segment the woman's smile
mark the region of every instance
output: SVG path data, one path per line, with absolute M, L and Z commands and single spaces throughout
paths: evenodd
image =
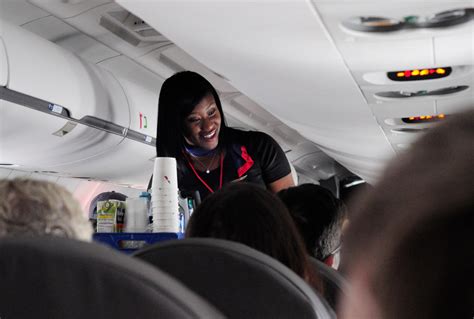
M 185 140 L 191 145 L 199 147 L 204 149 L 211 150 L 217 147 L 219 140 L 218 140 L 221 122 L 221 116 L 214 99 L 212 95 L 207 95 L 198 103 L 190 114 L 186 117 L 184 125 L 185 125 L 186 131 Z

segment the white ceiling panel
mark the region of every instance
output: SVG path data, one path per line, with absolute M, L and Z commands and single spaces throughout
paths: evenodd
M 161 56 L 185 69 L 186 70 L 190 70 L 199 73 L 212 83 L 218 92 L 223 93 L 236 92 L 237 90 L 226 80 L 221 77 L 210 70 L 181 49 L 176 46 L 171 46 L 161 52 Z
M 27 30 L 38 35 L 43 38 L 53 42 L 61 41 L 61 39 L 71 37 L 80 33 L 74 28 L 65 23 L 60 19 L 51 15 L 49 16 L 26 23 L 22 27 Z
M 0 178 L 3 179 L 7 179 L 10 174 L 12 170 L 9 168 L 0 167 Z M 1 146 L 0 148 L 1 150 Z
M 446 28 L 405 29 L 392 32 L 361 32 L 349 30 L 342 25 L 343 20 L 356 16 L 374 16 L 392 18 L 401 20 L 405 17 L 414 15 L 424 17 L 448 10 L 473 6 L 471 1 L 409 1 L 405 2 L 397 1 L 348 1 L 327 2 L 315 1 L 317 9 L 336 44 L 351 70 L 384 70 L 429 67 L 433 67 L 439 64 L 453 64 L 460 56 L 469 63 L 468 52 L 472 52 L 472 30 L 472 22 Z M 451 48 L 435 46 L 435 42 L 438 38 L 447 39 L 442 41 L 454 41 L 457 45 Z M 453 38 L 466 38 L 471 37 L 471 42 L 464 41 L 464 47 L 459 47 L 459 42 Z
M 51 14 L 29 3 L 25 0 L 0 0 L 0 17 L 2 21 L 7 21 L 15 25 L 22 25 L 28 22 L 50 15 Z
M 29 178 L 31 174 L 32 173 L 28 171 L 16 170 L 12 170 L 10 174 L 8 175 L 8 179 L 21 178 Z
M 386 119 L 406 117 L 412 116 L 427 115 L 433 115 L 436 113 L 435 102 L 427 100 L 420 100 L 416 102 L 407 102 L 399 101 L 391 103 L 372 104 L 371 106 L 374 114 L 381 126 L 385 126 L 387 124 L 384 124 Z
M 73 17 L 90 10 L 94 8 L 103 4 L 111 2 L 111 0 L 86 0 L 88 1 L 80 0 L 28 0 L 29 2 L 58 17 L 63 19 Z
M 23 28 L 44 38 L 74 53 L 84 59 L 92 63 L 96 63 L 120 54 L 89 36 L 85 35 L 62 20 L 53 16 L 48 16 L 23 25 Z
M 438 113 L 451 114 L 462 112 L 470 109 L 474 109 L 474 94 L 471 89 L 469 96 L 454 98 L 447 100 L 440 100 L 436 101 L 436 108 Z
M 464 30 L 461 32 L 448 36 L 439 36 L 434 39 L 435 55 L 436 61 L 439 66 L 448 66 L 454 62 L 460 65 L 467 65 L 474 66 L 474 23 L 470 23 L 470 30 Z M 459 47 L 461 43 L 463 47 Z
M 124 11 L 121 7 L 115 3 L 109 3 L 94 8 L 76 16 L 65 19 L 65 21 L 85 34 L 90 36 L 98 41 L 115 50 L 132 58 L 137 58 L 146 54 L 164 45 L 162 43 L 152 43 L 135 46 L 124 40 L 100 25 L 101 17 L 111 12 Z

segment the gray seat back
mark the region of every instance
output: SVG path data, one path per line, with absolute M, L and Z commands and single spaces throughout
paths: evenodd
M 204 238 L 192 238 L 176 241 L 162 242 L 139 251 L 133 255 L 147 261 L 180 280 L 187 286 L 213 304 L 228 318 L 333 318 L 333 313 L 324 301 L 298 275 L 276 260 L 247 246 L 234 242 L 216 239 Z
M 45 236 L 25 238 L 0 238 L 0 317 L 8 319 L 37 318 L 59 319 L 124 318 L 224 318 L 221 314 L 211 305 L 165 273 L 141 261 L 97 244 L 81 242 L 69 239 Z
M 325 298 L 333 309 L 336 309 L 337 304 L 341 296 L 347 293 L 348 284 L 341 274 L 334 269 L 328 266 L 322 262 L 310 256 L 309 259 L 314 271 L 319 277 L 323 283 L 324 293 Z

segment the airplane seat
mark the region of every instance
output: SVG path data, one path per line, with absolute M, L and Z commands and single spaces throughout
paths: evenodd
M 97 244 L 50 236 L 20 237 L 1 238 L 0 243 L 0 317 L 20 319 L 25 318 L 47 318 L 54 319 L 71 318 L 75 319 L 94 318 L 141 318 L 225 318 L 214 307 L 170 276 L 143 262 Z
M 135 252 L 134 256 L 150 263 L 179 280 L 191 289 L 210 302 L 228 318 L 335 318 L 334 313 L 322 298 L 317 295 L 307 283 L 296 274 L 278 261 L 254 249 L 242 244 L 221 239 L 201 238 L 189 238 L 177 241 L 162 242 Z
M 315 274 L 317 274 L 322 281 L 323 285 L 324 292 L 324 296 L 326 300 L 333 309 L 336 309 L 337 303 L 341 296 L 347 294 L 348 283 L 345 279 L 339 272 L 320 261 L 312 257 L 308 257 L 310 263 L 313 268 Z

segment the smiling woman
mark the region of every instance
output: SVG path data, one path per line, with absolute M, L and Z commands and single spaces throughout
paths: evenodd
M 237 130 L 226 126 L 225 118 L 219 97 L 215 89 L 205 78 L 195 72 L 185 71 L 176 74 L 166 80 L 161 89 L 159 101 L 157 136 L 157 157 L 175 157 L 177 161 L 178 173 L 178 183 L 180 190 L 193 192 L 197 190 L 203 198 L 221 188 L 224 184 L 235 181 L 246 181 L 258 184 L 275 192 L 294 185 L 289 164 L 284 153 L 278 144 L 267 134 L 259 132 Z

